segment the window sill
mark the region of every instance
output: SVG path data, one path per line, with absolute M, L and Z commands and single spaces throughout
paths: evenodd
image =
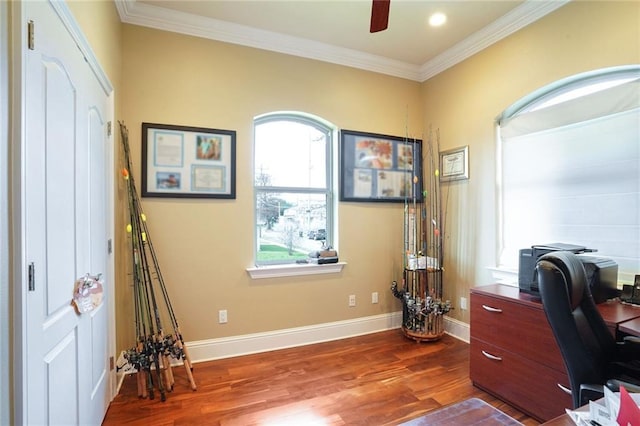
M 252 279 L 259 279 L 281 277 L 298 276 L 322 274 L 340 273 L 347 262 L 339 262 L 337 263 L 320 265 L 312 264 L 279 265 L 275 266 L 250 267 L 246 269 Z
M 491 271 L 492 277 L 495 283 L 505 284 L 517 287 L 518 285 L 518 271 L 516 270 L 504 267 L 488 267 L 489 271 Z

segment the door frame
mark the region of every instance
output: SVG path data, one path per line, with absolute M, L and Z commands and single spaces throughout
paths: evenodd
M 10 56 L 7 87 L 10 93 L 6 101 L 12 111 L 7 120 L 9 126 L 8 161 L 7 186 L 9 192 L 7 199 L 9 208 L 0 212 L 0 227 L 4 222 L 6 213 L 10 236 L 8 260 L 0 255 L 0 265 L 8 264 L 9 275 L 7 289 L 13 303 L 8 308 L 8 316 L 13 322 L 12 326 L 13 334 L 9 342 L 10 363 L 4 363 L 4 368 L 12 367 L 8 375 L 1 374 L 0 391 L 6 386 L 14 391 L 9 396 L 10 415 L 9 424 L 24 424 L 28 408 L 26 381 L 27 354 L 26 341 L 26 318 L 27 260 L 25 256 L 25 230 L 24 226 L 25 208 L 25 131 L 27 124 L 25 120 L 25 60 L 27 45 L 25 26 L 26 14 L 24 1 L 2 2 L 0 14 L 8 13 L 9 51 Z M 114 116 L 114 89 L 65 1 L 47 0 L 55 11 L 82 53 L 107 97 L 108 107 L 108 119 L 111 123 L 111 134 L 106 139 L 107 146 L 105 159 L 106 201 L 107 238 L 114 245 L 114 156 L 117 127 Z M 106 290 L 111 292 L 108 299 L 108 328 L 107 345 L 109 356 L 115 360 L 115 276 L 114 255 L 113 251 L 107 255 L 107 276 L 110 280 Z M 117 385 L 114 362 L 109 372 L 108 383 L 109 401 L 115 396 Z M 4 104 L 3 93 L 0 89 L 0 102 Z M 2 119 L 6 113 L 0 109 Z M 0 146 L 4 143 L 0 134 Z M 4 194 L 0 186 L 0 198 Z M 0 316 L 4 312 L 0 304 Z M 1 419 L 3 425 L 5 419 L 3 414 Z M 37 40 L 37 26 L 36 22 L 36 44 Z M 1 177 L 0 184 L 4 185 Z M 4 53 L 0 63 L 4 60 Z
M 10 360 L 10 306 L 9 299 L 10 295 L 9 272 L 10 257 L 9 252 L 9 178 L 9 119 L 9 35 L 8 24 L 9 20 L 8 7 L 8 2 L 0 2 L 0 171 L 0 204 L 1 208 L 0 213 L 0 359 Z M 10 387 L 10 362 L 0 363 L 0 424 L 11 424 Z

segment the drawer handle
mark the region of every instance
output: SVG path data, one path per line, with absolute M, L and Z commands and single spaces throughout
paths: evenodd
M 486 305 L 483 304 L 482 307 L 486 310 L 490 312 L 502 313 L 502 309 L 496 308 Z
M 564 392 L 570 395 L 572 394 L 572 393 L 571 389 L 568 388 L 558 383 L 557 382 L 557 386 Z
M 491 354 L 483 350 L 482 353 L 484 356 L 490 359 L 498 361 L 502 361 L 502 358 Z

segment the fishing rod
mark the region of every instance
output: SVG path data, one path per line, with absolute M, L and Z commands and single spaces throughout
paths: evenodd
M 169 390 L 173 390 L 174 380 L 172 370 L 169 358 L 171 356 L 178 358 L 182 357 L 182 351 L 176 347 L 175 342 L 171 335 L 165 335 L 165 331 L 162 324 L 160 308 L 156 297 L 156 293 L 153 285 L 154 279 L 158 281 L 163 294 L 163 298 L 166 303 L 165 308 L 170 311 L 169 315 L 174 325 L 175 323 L 175 314 L 170 307 L 170 303 L 164 282 L 157 279 L 161 276 L 156 255 L 152 246 L 146 221 L 146 217 L 142 210 L 139 198 L 134 197 L 134 209 L 140 231 L 141 244 L 144 248 L 144 255 L 142 259 L 142 266 L 147 297 L 151 311 L 148 313 L 148 317 L 155 321 L 155 326 L 151 330 L 151 340 L 153 344 L 154 363 L 160 372 L 159 364 L 162 360 L 164 376 L 164 383 Z M 191 375 L 191 367 L 189 362 L 184 365 L 187 367 L 189 379 L 194 389 L 195 383 Z
M 440 184 L 440 180 L 439 161 L 436 159 L 439 154 L 439 145 L 437 142 L 434 150 L 433 132 L 430 126 L 429 130 L 428 147 L 428 156 L 430 163 L 430 171 L 432 174 L 429 180 L 430 185 L 429 210 L 429 215 L 431 219 L 431 224 L 432 231 L 428 233 L 430 251 L 430 255 L 435 259 L 432 263 L 433 267 L 431 286 L 434 298 L 441 298 L 441 283 L 442 265 L 440 253 L 440 241 L 442 237 L 442 233 L 441 218 L 439 214 Z
M 184 340 L 178 324 L 177 317 L 171 303 L 161 271 L 158 265 L 159 263 L 151 240 L 149 237 L 149 233 L 146 218 L 137 199 L 136 206 L 140 212 L 140 216 L 144 233 L 147 236 L 146 243 L 149 248 L 149 252 L 154 266 L 155 278 L 158 282 L 173 329 L 173 332 L 179 348 L 183 355 L 183 361 L 188 369 L 188 376 L 192 376 L 193 367 L 186 347 L 184 344 Z M 195 383 L 192 377 L 190 377 L 190 380 L 193 390 L 195 390 Z M 166 338 L 170 338 L 168 335 Z
M 442 215 L 443 211 L 442 209 L 441 192 L 439 173 L 437 177 L 434 181 L 436 186 L 436 204 L 435 213 L 438 226 L 434 232 L 434 237 L 436 240 L 437 253 L 439 272 L 436 277 L 436 284 L 435 288 L 437 298 L 441 298 L 443 295 L 443 274 L 444 262 L 443 241 L 445 236 L 444 233 L 445 229 L 444 224 L 445 219 Z M 436 130 L 436 152 L 440 153 L 440 131 L 438 127 Z
M 132 252 L 132 268 L 134 303 L 134 317 L 137 343 L 135 347 L 126 353 L 126 357 L 138 372 L 137 376 L 138 382 L 138 395 L 146 398 L 148 390 L 150 398 L 154 399 L 153 384 L 150 374 L 151 366 L 150 354 L 145 353 L 145 341 L 148 335 L 149 324 L 144 313 L 147 302 L 141 285 L 143 278 L 140 258 L 142 250 L 137 236 L 140 234 L 135 216 L 135 210 L 131 193 L 136 190 L 133 184 L 133 180 L 129 178 L 128 168 L 130 164 L 130 160 L 128 144 L 128 134 L 125 127 L 121 125 L 121 134 L 123 142 L 123 150 L 127 167 L 122 171 L 128 195 L 128 203 L 129 219 L 127 227 L 127 232 L 130 236 Z
M 146 300 L 146 313 L 149 324 L 149 335 L 145 342 L 145 352 L 151 355 L 150 359 L 155 369 L 157 380 L 157 386 L 161 397 L 161 401 L 165 401 L 166 397 L 164 384 L 161 376 L 160 359 L 163 352 L 162 344 L 157 337 L 162 334 L 162 326 L 159 308 L 157 302 L 147 255 L 147 235 L 141 226 L 141 214 L 139 201 L 134 193 L 134 215 L 137 226 L 141 231 L 135 235 L 138 242 L 138 246 L 142 248 L 141 255 L 139 257 L 142 274 L 142 281 L 143 285 L 141 288 L 144 292 L 144 300 Z M 152 381 L 148 380 L 151 387 Z
M 192 373 L 192 365 L 187 353 L 183 337 L 178 327 L 177 318 L 170 302 L 165 283 L 161 273 L 157 256 L 151 242 L 147 221 L 135 185 L 134 179 L 131 173 L 131 162 L 127 130 L 123 123 L 120 124 L 125 166 L 122 171 L 128 194 L 129 221 L 127 228 L 131 243 L 134 290 L 135 325 L 137 340 L 136 346 L 125 353 L 125 357 L 138 372 L 138 396 L 146 397 L 146 391 L 152 400 L 154 396 L 154 381 L 152 370 L 155 370 L 156 385 L 162 401 L 166 400 L 165 390 L 173 390 L 174 380 L 170 358 L 182 359 L 192 389 L 197 390 Z M 168 316 L 173 327 L 173 334 L 165 334 L 161 319 Z M 156 297 L 156 286 L 160 289 L 162 296 L 160 300 Z M 163 307 L 158 301 L 164 301 Z
M 133 262 L 134 296 L 138 300 L 136 304 L 137 309 L 135 321 L 143 326 L 137 330 L 137 342 L 134 356 L 137 363 L 143 373 L 144 379 L 139 379 L 139 384 L 146 382 L 145 386 L 150 399 L 154 399 L 154 383 L 151 371 L 153 365 L 157 378 L 157 385 L 162 402 L 166 400 L 166 396 L 162 382 L 158 348 L 155 338 L 156 330 L 161 328 L 146 256 L 145 244 L 146 236 L 140 225 L 135 184 L 129 172 L 131 168 L 130 154 L 128 142 L 128 133 L 121 124 L 122 140 L 126 166 L 122 173 L 126 183 L 128 195 L 129 213 L 130 220 L 127 229 L 131 239 Z M 152 303 L 154 306 L 155 318 L 151 315 Z
M 146 267 L 148 279 L 150 283 L 155 279 L 161 291 L 165 303 L 165 307 L 173 328 L 173 335 L 165 335 L 164 329 L 161 325 L 157 310 L 155 311 L 157 320 L 156 321 L 159 331 L 158 338 L 163 344 L 163 357 L 168 361 L 169 356 L 183 360 L 192 391 L 197 389 L 192 373 L 193 367 L 181 332 L 178 324 L 177 317 L 171 303 L 161 271 L 156 253 L 151 240 L 146 216 L 143 211 L 140 200 L 135 191 L 133 193 L 134 207 L 143 238 L 143 244 L 145 248 L 145 261 L 147 261 L 146 256 L 150 256 L 152 268 Z M 167 373 L 171 386 L 173 385 L 172 371 L 168 367 Z M 153 306 L 156 308 L 155 294 L 153 294 Z M 153 277 L 151 277 L 151 269 L 153 273 Z

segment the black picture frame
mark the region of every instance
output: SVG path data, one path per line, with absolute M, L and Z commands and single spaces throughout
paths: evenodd
M 342 130 L 340 136 L 340 201 L 369 202 L 403 202 L 410 200 L 422 201 L 423 197 L 422 154 L 422 141 L 417 139 L 411 139 L 380 134 L 348 130 Z
M 144 122 L 142 126 L 142 184 L 141 191 L 143 197 L 180 198 L 211 198 L 236 199 L 236 131 L 229 130 L 151 123 Z

